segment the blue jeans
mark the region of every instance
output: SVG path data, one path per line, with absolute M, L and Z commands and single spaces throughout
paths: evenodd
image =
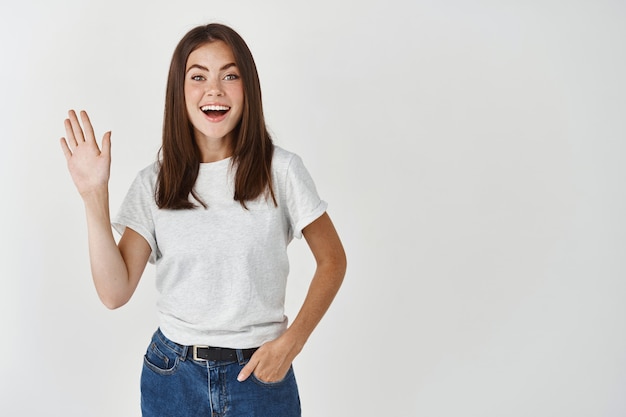
M 301 417 L 300 402 L 295 376 L 292 367 L 282 381 L 270 383 L 263 382 L 252 375 L 244 382 L 238 382 L 236 378 L 247 361 L 243 359 L 242 351 L 237 351 L 238 360 L 228 361 L 194 361 L 188 347 L 180 345 L 166 338 L 158 329 L 154 334 L 145 356 L 141 379 L 141 408 L 143 417 L 297 417 Z

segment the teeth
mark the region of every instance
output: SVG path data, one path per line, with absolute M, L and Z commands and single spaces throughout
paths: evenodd
M 202 106 L 201 109 L 203 112 L 210 111 L 226 111 L 230 109 L 229 107 L 220 105 L 205 105 L 207 106 Z

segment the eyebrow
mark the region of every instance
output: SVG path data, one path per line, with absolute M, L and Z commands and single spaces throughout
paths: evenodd
M 210 72 L 208 68 L 204 66 L 197 64 L 192 64 L 186 71 L 186 73 L 195 68 L 198 69 L 208 72 Z M 223 71 L 227 69 L 232 67 L 236 67 L 236 64 L 233 62 L 226 64 L 219 69 L 219 71 Z

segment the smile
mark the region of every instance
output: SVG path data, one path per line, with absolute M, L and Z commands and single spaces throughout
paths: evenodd
M 212 118 L 219 117 L 225 115 L 230 109 L 230 107 L 222 105 L 205 105 L 200 108 L 200 110 L 208 116 Z

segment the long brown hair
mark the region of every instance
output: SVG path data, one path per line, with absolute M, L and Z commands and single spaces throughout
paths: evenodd
M 215 23 L 193 28 L 181 39 L 174 52 L 171 62 L 166 90 L 162 145 L 160 151 L 159 170 L 155 195 L 157 206 L 163 209 L 189 209 L 197 207 L 190 199 L 190 195 L 203 206 L 207 207 L 195 192 L 194 187 L 199 171 L 200 152 L 194 137 L 193 128 L 188 116 L 185 104 L 184 88 L 185 72 L 188 56 L 197 48 L 207 43 L 221 41 L 227 44 L 232 51 L 243 82 L 244 98 L 244 106 L 241 119 L 235 130 L 232 163 L 236 169 L 234 199 L 246 208 L 245 202 L 253 200 L 268 192 L 276 206 L 277 204 L 272 185 L 271 164 L 274 146 L 264 121 L 259 78 L 253 57 L 245 42 L 237 32 L 225 25 Z

